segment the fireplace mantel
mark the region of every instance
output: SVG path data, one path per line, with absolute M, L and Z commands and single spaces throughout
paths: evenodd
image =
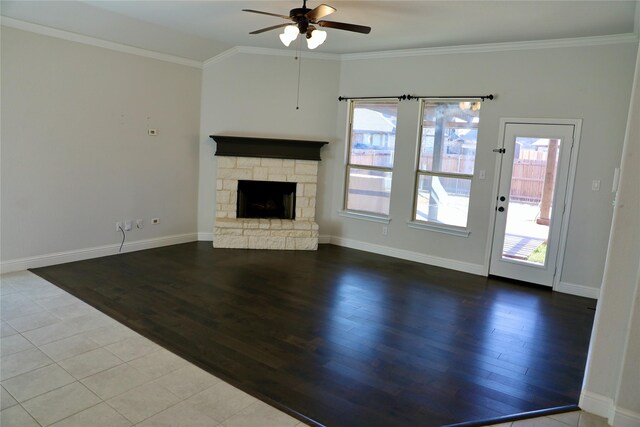
M 246 157 L 263 158 L 293 159 L 298 160 L 313 160 L 320 161 L 320 148 L 329 142 L 324 141 L 293 140 L 285 139 L 278 139 L 251 137 L 228 136 L 218 135 L 209 135 L 217 143 L 216 156 Z

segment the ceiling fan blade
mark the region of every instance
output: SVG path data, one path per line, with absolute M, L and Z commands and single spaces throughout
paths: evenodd
M 336 12 L 336 9 L 332 7 L 325 4 L 321 4 L 321 5 L 306 13 L 305 16 L 309 21 L 316 21 L 332 13 Z
M 339 22 L 331 21 L 318 21 L 317 25 L 324 27 L 355 32 L 365 34 L 369 34 L 371 30 L 371 27 Z
M 289 20 L 292 20 L 292 18 L 288 16 L 284 15 L 277 14 L 255 10 L 249 9 L 242 9 L 242 11 L 253 13 L 261 14 L 266 15 L 278 17 Z
M 277 29 L 291 25 L 292 24 L 287 23 L 283 23 L 283 24 L 276 25 L 264 28 L 250 32 L 249 34 L 258 34 L 269 31 Z

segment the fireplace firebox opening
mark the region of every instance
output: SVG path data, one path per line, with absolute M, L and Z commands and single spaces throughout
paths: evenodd
M 296 183 L 287 182 L 238 180 L 238 186 L 237 209 L 236 218 L 264 218 L 295 219 Z

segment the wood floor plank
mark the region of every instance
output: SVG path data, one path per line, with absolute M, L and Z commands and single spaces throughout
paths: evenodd
M 36 269 L 32 271 L 172 351 L 238 387 L 302 419 L 326 426 L 433 426 L 486 419 L 578 403 L 593 319 L 595 300 L 555 293 L 547 289 L 493 277 L 488 278 L 329 245 L 321 245 L 318 251 L 274 251 L 213 249 L 210 243 L 196 242 Z

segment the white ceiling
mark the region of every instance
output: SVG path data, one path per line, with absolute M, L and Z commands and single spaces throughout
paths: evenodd
M 308 7 L 312 8 L 324 1 L 338 11 L 325 19 L 371 26 L 371 34 L 367 35 L 329 29 L 327 41 L 316 51 L 328 53 L 352 53 L 417 48 L 457 46 L 490 43 L 546 40 L 631 33 L 638 21 L 635 1 L 554 0 L 487 1 L 483 0 L 465 1 L 375 1 L 309 0 Z M 3 16 L 119 43 L 199 61 L 208 59 L 234 46 L 249 46 L 284 49 L 278 38 L 278 30 L 250 36 L 249 31 L 285 22 L 276 17 L 242 12 L 243 7 L 287 15 L 290 9 L 301 6 L 302 1 L 80 1 L 1 1 L 0 10 Z

